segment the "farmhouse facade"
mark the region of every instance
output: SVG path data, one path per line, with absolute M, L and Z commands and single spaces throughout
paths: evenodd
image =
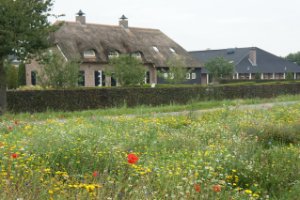
M 262 79 L 285 79 L 289 76 L 292 76 L 293 79 L 300 79 L 300 66 L 285 59 L 272 54 L 259 48 L 255 47 L 250 47 L 246 48 L 236 48 L 215 50 L 195 51 L 189 53 L 196 59 L 204 63 L 208 61 L 217 57 L 223 57 L 235 66 L 233 77 L 233 79 L 253 79 L 257 78 Z M 204 68 L 202 71 L 202 81 L 206 81 L 208 84 L 208 73 Z
M 155 29 L 129 27 L 128 20 L 124 15 L 120 18 L 118 26 L 94 24 L 86 23 L 86 18 L 81 10 L 76 17 L 76 22 L 56 22 L 61 24 L 60 28 L 51 35 L 51 42 L 56 50 L 64 57 L 66 61 L 80 58 L 81 62 L 80 69 L 80 73 L 83 79 L 80 84 L 88 87 L 99 86 L 114 86 L 118 84 L 114 78 L 105 73 L 105 69 L 109 66 L 109 60 L 121 54 L 129 54 L 141 60 L 147 71 L 145 78 L 145 82 L 151 84 L 160 84 L 160 79 L 157 72 L 163 70 L 168 70 L 167 62 L 175 56 L 178 56 L 184 60 L 187 68 L 191 74 L 187 78 L 186 83 L 200 84 L 201 80 L 200 76 L 201 70 L 201 63 L 195 59 L 183 48 L 159 30 Z M 35 61 L 32 62 L 26 66 L 27 84 L 29 85 L 36 84 L 36 75 L 39 71 L 39 64 Z

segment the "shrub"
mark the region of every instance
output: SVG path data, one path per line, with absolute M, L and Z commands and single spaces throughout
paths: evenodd
M 145 75 L 146 71 L 145 67 L 141 64 L 141 60 L 140 60 L 136 58 L 131 55 L 121 55 L 118 57 L 116 57 L 110 60 L 110 65 L 113 65 L 113 70 L 109 73 L 114 76 L 122 86 L 139 85 L 140 85 L 144 84 L 145 80 Z
M 7 62 L 8 63 L 5 63 L 6 79 L 6 81 L 8 89 L 16 89 L 18 86 L 18 71 L 17 67 Z
M 254 136 L 257 140 L 257 141 L 261 142 L 266 146 L 270 146 L 276 144 L 284 144 L 286 145 L 291 144 L 295 144 L 299 142 L 300 142 L 300 124 L 296 124 L 288 126 L 286 126 L 270 124 L 271 125 L 264 125 L 263 127 L 259 126 L 252 126 L 245 131 L 250 135 Z
M 192 100 L 196 101 L 207 100 L 217 100 L 243 98 L 269 98 L 281 95 L 290 94 L 300 94 L 300 83 L 287 83 L 285 84 L 255 85 L 241 85 L 225 86 L 223 85 L 210 87 L 196 86 L 183 87 L 153 88 L 134 87 L 128 88 L 100 88 L 98 89 L 88 88 L 61 90 L 26 91 L 12 91 L 8 92 L 8 109 L 13 112 L 41 112 L 48 109 L 53 110 L 72 111 L 76 110 L 93 109 L 122 106 L 125 104 L 130 107 L 141 105 L 153 105 L 151 106 L 164 105 L 173 103 L 180 104 L 185 104 Z
M 26 64 L 22 63 L 19 65 L 18 74 L 18 85 L 21 86 L 27 85 L 26 84 L 26 74 L 25 65 Z

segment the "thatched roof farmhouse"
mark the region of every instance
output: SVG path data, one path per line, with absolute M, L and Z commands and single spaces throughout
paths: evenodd
M 128 19 L 123 15 L 116 26 L 95 24 L 86 23 L 86 18 L 80 10 L 75 22 L 56 22 L 61 24 L 60 28 L 51 35 L 51 41 L 53 45 L 67 60 L 75 58 L 80 58 L 82 62 L 80 69 L 84 77 L 84 86 L 109 86 L 117 84 L 111 77 L 105 75 L 105 68 L 108 64 L 111 57 L 121 54 L 133 54 L 141 59 L 147 69 L 147 83 L 159 83 L 157 71 L 163 68 L 167 68 L 167 62 L 175 56 L 180 56 L 185 62 L 187 67 L 193 70 L 193 79 L 187 80 L 187 83 L 200 83 L 201 63 L 195 59 L 183 48 L 158 29 L 138 28 L 128 26 Z M 37 63 L 33 62 L 27 66 L 27 82 L 31 85 L 34 81 L 35 74 L 38 69 Z

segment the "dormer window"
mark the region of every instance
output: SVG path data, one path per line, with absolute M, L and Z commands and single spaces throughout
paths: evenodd
M 176 52 L 173 48 L 169 48 L 170 51 L 174 54 L 176 54 Z
M 85 50 L 83 53 L 84 58 L 95 58 L 96 56 L 96 54 L 94 50 L 90 49 L 91 50 Z
M 158 47 L 156 46 L 154 46 L 152 47 L 154 51 L 158 53 L 159 51 Z
M 131 56 L 137 59 L 141 60 L 142 59 L 142 55 L 141 52 L 135 52 L 131 54 Z
M 119 52 L 117 51 L 110 51 L 108 54 L 108 58 L 110 59 L 119 57 Z

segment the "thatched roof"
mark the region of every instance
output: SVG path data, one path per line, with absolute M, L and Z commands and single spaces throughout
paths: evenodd
M 93 62 L 102 63 L 108 63 L 108 53 L 111 51 L 117 51 L 120 53 L 127 53 L 140 52 L 142 55 L 144 63 L 149 63 L 153 64 L 157 67 L 165 67 L 168 60 L 172 58 L 175 54 L 169 49 L 171 48 L 175 50 L 176 54 L 184 59 L 188 67 L 201 67 L 201 64 L 193 58 L 188 52 L 175 42 L 159 30 L 155 29 L 133 28 L 125 28 L 121 26 L 114 26 L 94 24 L 82 24 L 78 22 L 63 22 L 62 26 L 54 33 L 52 39 L 53 43 L 59 46 L 66 57 L 70 59 L 73 58 L 83 58 L 83 51 L 91 49 L 95 51 L 97 56 L 96 60 Z M 160 52 L 157 52 L 153 49 L 153 45 L 158 48 Z

